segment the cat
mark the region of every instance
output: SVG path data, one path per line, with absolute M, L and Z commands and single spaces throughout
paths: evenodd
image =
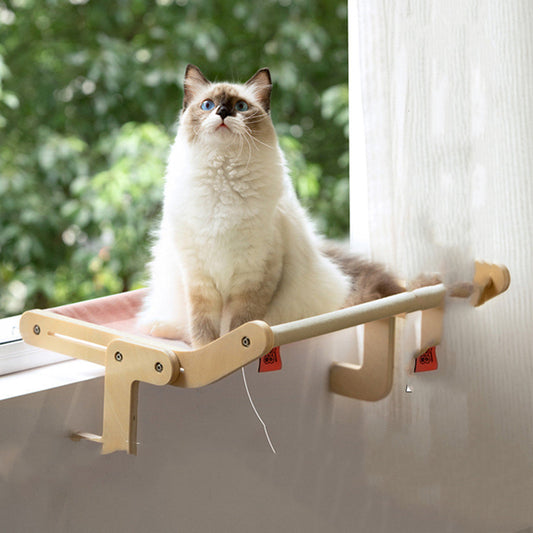
M 362 260 L 319 236 L 297 198 L 270 116 L 272 81 L 268 68 L 261 68 L 244 84 L 210 82 L 195 65 L 188 65 L 185 72 L 183 105 L 176 137 L 169 156 L 165 180 L 163 211 L 152 252 L 149 287 L 139 318 L 141 328 L 154 336 L 183 339 L 197 347 L 210 343 L 223 334 L 250 320 L 263 320 L 272 325 L 315 315 L 403 291 L 398 282 L 379 265 Z

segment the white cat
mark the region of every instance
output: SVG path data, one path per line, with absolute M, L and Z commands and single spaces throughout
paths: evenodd
M 153 251 L 149 292 L 139 317 L 141 326 L 153 335 L 190 340 L 194 347 L 209 343 L 224 333 L 250 320 L 261 319 L 272 325 L 338 309 L 344 306 L 402 290 L 381 268 L 347 255 L 336 256 L 315 232 L 294 191 L 270 116 L 271 77 L 268 69 L 260 69 L 246 84 L 210 83 L 197 67 L 190 65 L 186 68 L 184 102 L 177 135 L 168 160 L 162 219 Z M 372 284 L 383 281 L 390 285 L 383 293 L 374 286 L 365 291 L 360 284 L 364 272 L 372 274 Z

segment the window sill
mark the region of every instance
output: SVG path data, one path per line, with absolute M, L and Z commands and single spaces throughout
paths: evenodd
M 75 383 L 103 377 L 105 373 L 105 369 L 103 366 L 80 360 L 68 358 L 68 360 L 57 363 L 30 369 L 6 375 L 0 377 L 0 400 L 4 400 L 60 387 Z M 50 353 L 43 350 L 37 350 L 46 353 Z

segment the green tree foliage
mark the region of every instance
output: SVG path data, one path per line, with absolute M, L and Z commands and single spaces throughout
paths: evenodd
M 274 83 L 272 115 L 292 170 L 298 193 L 323 230 L 331 236 L 343 236 L 348 230 L 347 159 L 347 0 L 267 0 L 224 2 L 212 0 L 0 0 L 0 316 L 15 313 L 33 306 L 45 307 L 141 286 L 149 247 L 149 235 L 160 209 L 164 168 L 182 98 L 182 78 L 186 63 L 196 63 L 211 80 L 245 80 L 263 65 L 271 68 Z

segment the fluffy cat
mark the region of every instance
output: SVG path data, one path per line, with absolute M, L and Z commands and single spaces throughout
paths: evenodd
M 162 218 L 153 250 L 148 294 L 139 317 L 141 326 L 152 335 L 187 340 L 195 346 L 201 346 L 214 340 L 224 333 L 250 320 L 261 319 L 272 325 L 322 313 L 405 290 L 379 266 L 360 260 L 318 236 L 296 196 L 270 116 L 271 78 L 268 68 L 261 69 L 244 84 L 210 83 L 196 66 L 188 65 L 185 75 L 183 105 L 177 135 L 168 160 Z

